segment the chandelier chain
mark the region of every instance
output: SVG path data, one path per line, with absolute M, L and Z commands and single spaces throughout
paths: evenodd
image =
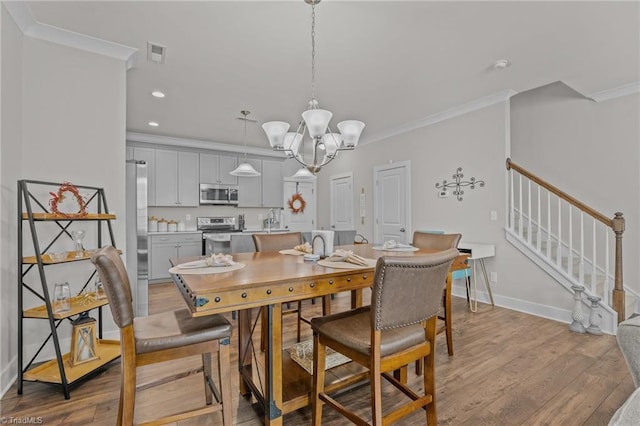
M 316 85 L 315 78 L 315 3 L 312 4 L 312 18 L 311 35 L 312 57 L 312 67 L 311 80 L 312 92 L 311 101 L 315 100 L 315 83 Z

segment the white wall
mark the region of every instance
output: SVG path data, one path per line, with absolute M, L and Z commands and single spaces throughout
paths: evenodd
M 504 239 L 506 191 L 505 184 L 505 159 L 508 154 L 509 132 L 509 102 L 505 102 L 378 142 L 359 147 L 355 151 L 342 153 L 319 174 L 319 208 L 320 226 L 329 227 L 329 179 L 332 174 L 354 171 L 354 216 L 358 218 L 358 198 L 361 188 L 365 188 L 367 217 L 363 226 L 357 219 L 357 230 L 369 238 L 373 236 L 372 216 L 373 208 L 373 166 L 400 161 L 411 160 L 412 182 L 412 230 L 437 229 L 462 233 L 464 241 L 496 244 L 496 257 L 486 261 L 487 269 L 498 273 L 498 282 L 491 285 L 497 305 L 553 318 L 568 317 L 572 301 L 561 288 Z M 462 167 L 465 180 L 472 176 L 485 181 L 485 186 L 471 190 L 466 187 L 463 202 L 452 196 L 445 199 L 438 198 L 435 184 L 446 178 L 449 182 L 457 167 Z M 481 300 L 489 301 L 480 281 L 478 290 Z M 453 290 L 459 295 L 464 294 L 459 282 Z M 491 211 L 497 211 L 498 221 L 490 221 Z
M 20 65 L 12 63 L 13 81 L 5 85 L 5 70 L 9 67 L 3 62 L 3 88 L 18 86 L 12 97 L 16 102 L 22 97 L 22 127 L 12 132 L 12 138 L 5 138 L 4 128 L 2 136 L 2 213 L 3 250 L 8 256 L 2 256 L 2 286 L 1 301 L 15 307 L 16 301 L 15 289 L 17 280 L 16 261 L 16 201 L 15 188 L 17 179 L 43 180 L 56 182 L 69 181 L 76 184 L 104 187 L 110 211 L 120 218 L 114 222 L 115 240 L 118 245 L 125 246 L 125 152 L 126 118 L 126 71 L 124 62 L 83 51 L 29 38 L 18 37 L 22 44 L 12 43 L 8 52 L 2 51 L 4 61 L 9 53 Z M 14 307 L 7 325 L 3 311 L 1 355 L 2 371 L 8 370 L 15 376 L 17 348 L 15 344 L 17 327 Z M 84 283 L 91 268 L 89 261 L 72 265 L 59 265 L 46 270 L 50 284 L 59 280 L 69 281 L 76 290 Z M 30 320 L 25 322 L 25 329 L 27 356 L 31 354 L 37 340 L 46 335 L 46 322 Z M 3 12 L 3 38 L 17 34 L 15 29 L 9 29 Z M 64 341 L 63 350 L 70 333 L 68 328 L 60 327 L 59 332 Z M 107 320 L 108 334 L 118 336 L 115 326 Z M 11 174 L 3 172 L 8 161 L 17 172 Z M 38 286 L 39 281 L 34 273 L 28 280 Z M 3 375 L 2 390 L 11 384 Z M 3 122 L 7 116 L 3 92 Z M 12 195 L 6 200 L 3 194 L 10 191 Z M 5 246 L 5 234 L 11 237 Z M 24 248 L 29 251 L 30 239 Z
M 12 383 L 17 373 L 15 360 L 17 348 L 16 332 L 17 328 L 17 284 L 16 216 L 17 182 L 21 173 L 22 155 L 21 149 L 22 141 L 22 35 L 3 5 L 0 5 L 0 37 L 1 41 L 0 70 L 0 91 L 1 95 L 0 114 L 0 260 L 0 332 L 0 395 L 2 395 Z
M 624 283 L 632 289 L 640 292 L 640 265 L 636 260 L 639 254 L 640 192 L 640 95 L 634 94 L 597 103 L 583 97 L 561 82 L 557 82 L 543 87 L 519 94 L 512 98 L 512 160 L 610 218 L 618 211 L 623 212 L 626 220 L 626 230 L 623 237 Z

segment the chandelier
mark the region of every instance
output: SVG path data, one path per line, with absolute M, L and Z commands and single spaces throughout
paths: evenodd
M 289 132 L 290 124 L 282 121 L 265 122 L 262 126 L 267 136 L 272 149 L 285 152 L 289 158 L 293 158 L 304 166 L 302 170 L 307 170 L 312 174 L 319 172 L 322 167 L 337 157 L 339 151 L 356 149 L 364 125 L 363 121 L 347 120 L 336 124 L 340 133 L 333 132 L 329 127 L 329 122 L 333 116 L 332 112 L 320 108 L 315 96 L 315 6 L 322 0 L 303 0 L 312 7 L 311 44 L 311 99 L 308 105 L 308 109 L 302 113 L 302 120 L 299 124 L 296 132 Z M 309 140 L 304 138 L 306 132 L 310 138 L 310 144 L 304 143 Z

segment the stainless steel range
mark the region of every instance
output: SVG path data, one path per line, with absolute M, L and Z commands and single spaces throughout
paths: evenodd
M 230 253 L 230 242 L 232 233 L 239 233 L 242 231 L 236 227 L 236 217 L 197 217 L 197 229 L 203 232 L 203 255 L 209 255 L 215 253 Z

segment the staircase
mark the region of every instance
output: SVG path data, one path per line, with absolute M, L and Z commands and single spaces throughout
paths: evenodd
M 506 239 L 569 292 L 573 294 L 572 286 L 583 286 L 585 296 L 596 296 L 600 298 L 601 329 L 606 333 L 615 334 L 618 323 L 637 310 L 638 296 L 622 285 L 622 234 L 624 230 L 624 219 L 619 212 L 611 220 L 507 159 L 509 174 L 509 215 L 506 230 Z M 582 310 L 587 318 L 590 306 L 584 298 Z

